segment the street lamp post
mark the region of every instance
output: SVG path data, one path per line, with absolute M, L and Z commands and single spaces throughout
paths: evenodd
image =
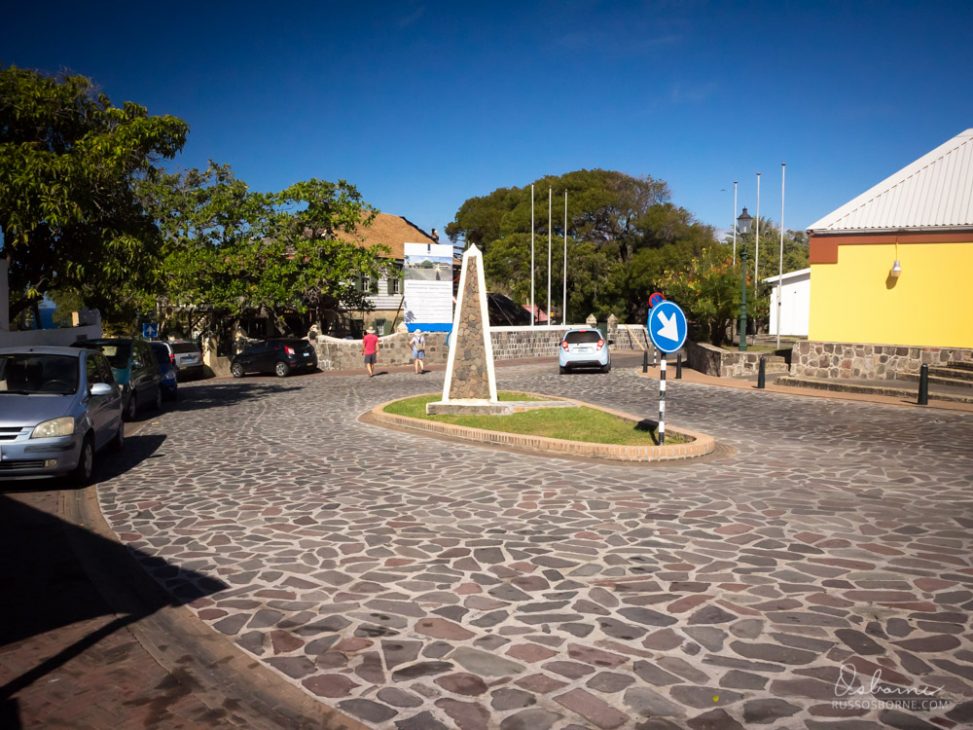
M 741 352 L 745 352 L 747 348 L 747 286 L 746 282 L 747 266 L 747 252 L 744 248 L 741 252 L 741 300 L 738 329 L 739 349 Z
M 741 260 L 741 304 L 738 328 L 739 350 L 746 351 L 747 321 L 747 287 L 746 283 L 747 263 L 747 251 L 741 246 L 740 256 Z M 736 220 L 736 230 L 742 235 L 748 235 L 753 219 L 749 214 L 745 206 L 741 214 Z

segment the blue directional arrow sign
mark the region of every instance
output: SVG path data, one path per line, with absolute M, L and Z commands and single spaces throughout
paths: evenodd
M 142 323 L 142 337 L 145 339 L 154 339 L 158 337 L 158 324 L 154 323 Z
M 667 353 L 677 352 L 684 344 L 687 334 L 687 321 L 685 315 L 679 306 L 673 302 L 667 300 L 654 305 L 649 311 L 647 322 L 647 327 L 651 341 L 660 352 Z

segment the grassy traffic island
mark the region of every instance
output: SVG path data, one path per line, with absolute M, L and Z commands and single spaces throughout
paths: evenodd
M 368 422 L 427 434 L 555 455 L 584 457 L 627 462 L 652 462 L 699 457 L 712 452 L 715 447 L 714 439 L 706 434 L 667 426 L 665 444 L 660 447 L 655 422 L 596 406 L 548 396 L 517 392 L 499 392 L 498 397 L 501 402 L 561 401 L 562 407 L 528 409 L 506 415 L 474 414 L 452 415 L 426 415 L 426 405 L 440 399 L 439 393 L 411 397 L 381 404 L 363 417 Z

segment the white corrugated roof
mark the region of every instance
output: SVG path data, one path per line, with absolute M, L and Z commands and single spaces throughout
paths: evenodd
M 973 127 L 959 134 L 839 208 L 809 226 L 811 232 L 886 231 L 908 229 L 933 229 L 973 227 Z
M 812 268 L 804 268 L 789 272 L 785 272 L 780 276 L 773 276 L 765 278 L 761 281 L 764 283 L 776 284 L 780 278 L 781 282 L 787 282 L 809 276 Z

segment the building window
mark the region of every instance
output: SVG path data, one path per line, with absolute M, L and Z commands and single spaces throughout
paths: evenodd
M 358 278 L 357 286 L 360 292 L 361 291 L 368 294 L 378 294 L 378 281 L 376 278 L 365 275 L 360 275 Z
M 387 294 L 392 295 L 398 295 L 402 293 L 403 289 L 402 281 L 403 271 L 401 267 L 392 267 L 387 272 Z

